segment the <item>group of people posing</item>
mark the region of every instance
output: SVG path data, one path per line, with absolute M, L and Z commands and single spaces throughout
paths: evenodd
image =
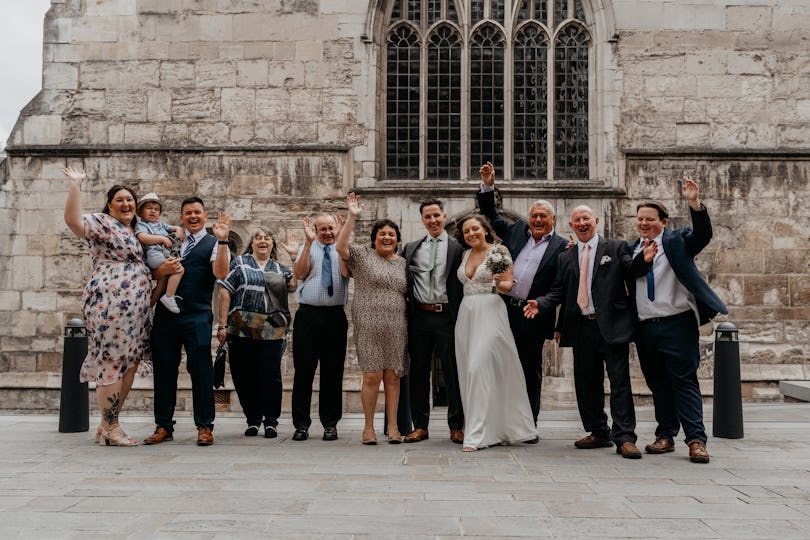
M 117 423 L 138 366 L 153 365 L 156 430 L 143 443 L 154 444 L 172 440 L 181 347 L 186 351 L 198 445 L 213 445 L 214 401 L 210 342 L 214 315 L 219 344 L 227 344 L 232 377 L 247 423 L 246 436 L 276 437 L 282 397 L 281 362 L 291 318 L 286 295 L 295 293 L 298 305 L 292 335 L 294 374 L 292 401 L 293 441 L 308 440 L 314 375 L 320 367 L 318 409 L 324 440 L 336 440 L 342 412 L 343 373 L 347 346 L 349 278 L 355 281 L 351 310 L 358 362 L 362 372 L 363 445 L 377 444 L 374 415 L 382 382 L 386 413 L 385 440 L 391 444 L 420 442 L 429 438 L 431 371 L 434 355 L 440 359 L 448 403 L 447 418 L 451 440 L 471 452 L 497 444 L 537 443 L 544 341 L 558 337 L 560 346 L 573 346 L 575 387 L 579 411 L 587 436 L 574 443 L 580 449 L 614 446 L 623 458 L 640 458 L 628 364 L 629 342 L 635 341 L 644 377 L 653 394 L 657 427 L 654 442 L 645 447 L 647 454 L 674 452 L 674 439 L 682 426 L 692 462 L 709 462 L 698 381 L 698 327 L 727 309 L 699 274 L 693 259 L 712 238 L 711 224 L 696 183 L 685 177 L 680 188 L 689 206 L 693 227 L 667 229 L 668 210 L 656 201 L 638 204 L 636 222 L 640 237 L 633 242 L 603 239 L 597 232 L 599 217 L 587 205 L 574 207 L 568 224 L 576 237 L 567 240 L 555 232 L 555 208 L 547 200 L 534 201 L 527 217 L 510 223 L 495 208 L 494 167 L 489 162 L 480 168 L 479 212 L 457 220 L 455 238 L 448 236 L 443 202 L 435 198 L 421 202 L 419 210 L 427 234 L 401 248 L 400 227 L 388 218 L 372 224 L 370 242 L 349 241 L 363 210 L 359 195 L 348 194 L 346 217 L 325 214 L 303 220 L 304 243 L 294 234 L 278 244 L 293 260 L 292 269 L 277 261 L 277 241 L 266 227 L 255 230 L 244 254 L 229 258 L 230 217 L 221 212 L 209 235 L 204 201 L 192 196 L 181 203 L 181 228 L 161 225 L 159 197 L 150 193 L 139 202 L 130 187 L 113 186 L 102 213 L 81 215 L 80 186 L 85 173 L 67 167 L 70 183 L 64 218 L 73 233 L 89 242 L 95 269 L 82 298 L 90 350 L 81 370 L 81 379 L 95 381 L 101 418 L 96 441 L 119 446 L 136 445 Z M 609 377 L 612 426 L 604 410 L 604 369 Z M 219 283 L 217 313 L 211 312 L 215 283 Z M 152 293 L 149 272 L 158 284 Z

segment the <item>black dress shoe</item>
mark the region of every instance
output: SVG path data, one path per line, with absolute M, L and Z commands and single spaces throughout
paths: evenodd
M 324 441 L 333 441 L 338 439 L 338 435 L 337 431 L 335 427 L 328 427 L 324 429 L 323 438 Z
M 259 430 L 258 426 L 252 425 L 248 427 L 244 433 L 245 436 L 257 436 Z
M 538 444 L 539 442 L 539 436 L 534 437 L 534 438 L 524 441 L 525 444 Z
M 267 426 L 265 427 L 264 436 L 266 438 L 276 438 L 277 436 L 277 431 L 276 427 L 272 426 Z
M 292 437 L 292 440 L 297 441 L 304 441 L 308 439 L 308 430 L 303 428 L 299 429 L 296 429 Z

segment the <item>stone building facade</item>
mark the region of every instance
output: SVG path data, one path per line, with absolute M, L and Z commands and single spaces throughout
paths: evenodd
M 299 229 L 302 215 L 342 210 L 348 189 L 362 193 L 368 209 L 361 237 L 373 219 L 386 216 L 400 223 L 406 240 L 422 235 L 417 202 L 428 194 L 445 198 L 451 218 L 474 209 L 476 159 L 490 150 L 501 172 L 498 184 L 505 209 L 521 215 L 540 196 L 556 203 L 558 231 L 567 233 L 567 215 L 574 206 L 587 203 L 599 211 L 606 236 L 633 238 L 635 206 L 641 199 L 658 198 L 672 209 L 675 226 L 689 220 L 676 180 L 686 172 L 698 180 L 715 226 L 714 239 L 697 262 L 731 310 L 727 319 L 739 327 L 745 399 L 778 400 L 777 380 L 810 380 L 810 105 L 810 4 L 801 0 L 54 0 L 45 18 L 43 89 L 23 110 L 9 140 L 0 173 L 0 409 L 57 409 L 63 325 L 79 313 L 79 295 L 90 269 L 87 251 L 65 227 L 62 216 L 67 184 L 59 171 L 68 164 L 88 171 L 83 197 L 87 211 L 101 207 L 105 190 L 114 183 L 129 183 L 140 193 L 155 191 L 164 199 L 168 219 L 176 223 L 180 199 L 190 194 L 202 195 L 211 210 L 226 210 L 234 218 L 233 246 L 240 249 L 255 224 L 269 225 L 279 238 Z M 548 35 L 550 58 L 557 58 L 558 31 L 569 29 L 579 37 L 581 104 L 578 145 L 568 146 L 554 108 L 539 154 L 550 163 L 541 177 L 521 174 L 517 122 L 517 62 L 504 61 L 503 111 L 480 117 L 502 123 L 498 139 L 481 142 L 477 62 L 492 51 L 513 59 L 519 48 L 523 17 Z M 440 79 L 431 70 L 431 23 L 444 20 L 459 45 L 456 95 L 460 107 L 455 172 L 433 174 L 430 124 L 436 117 L 427 98 Z M 390 145 L 398 112 L 392 108 L 392 36 L 404 29 L 403 42 L 415 52 L 410 91 L 418 93 L 413 112 L 412 152 Z M 550 344 L 545 352 L 544 406 L 573 404 L 571 353 Z M 703 327 L 701 382 L 706 396 L 712 395 L 713 327 Z M 356 362 L 351 352 L 346 384 L 349 408 L 359 407 Z M 138 380 L 132 407 L 149 408 L 150 380 Z M 585 174 L 557 173 L 556 165 L 568 151 Z M 563 77 L 549 67 L 550 103 L 564 101 L 554 84 Z M 634 387 L 641 400 L 649 394 L 633 359 Z M 411 159 L 413 175 L 392 173 L 397 158 Z

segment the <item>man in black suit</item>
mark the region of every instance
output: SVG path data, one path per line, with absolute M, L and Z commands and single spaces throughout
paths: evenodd
M 647 274 L 657 247 L 652 243 L 633 259 L 625 241 L 607 240 L 597 235 L 598 218 L 592 209 L 583 205 L 573 209 L 569 224 L 577 237 L 577 245 L 560 255 L 556 279 L 550 291 L 545 295 L 529 301 L 524 311 L 529 319 L 540 313 L 554 313 L 557 306 L 562 305 L 559 317 L 560 346 L 573 346 L 575 387 L 580 416 L 584 427 L 591 434 L 575 442 L 575 447 L 586 449 L 611 446 L 615 442 L 619 454 L 624 458 L 639 459 L 642 454 L 636 446 L 635 416 L 629 371 L 629 343 L 634 335 L 636 312 L 629 292 L 633 279 Z M 604 374 L 606 366 L 610 383 L 610 404 L 613 423 L 610 431 L 604 409 Z
M 434 353 L 440 357 L 447 392 L 448 408 L 448 422 L 452 441 L 460 445 L 463 441 L 464 418 L 460 394 L 454 344 L 454 328 L 463 290 L 456 274 L 461 260 L 462 248 L 456 240 L 448 235 L 444 228 L 446 217 L 441 200 L 431 199 L 422 202 L 420 206 L 421 218 L 428 234 L 421 239 L 406 244 L 403 253 L 407 266 L 409 305 L 408 330 L 408 347 L 410 358 L 410 371 L 406 383 L 409 387 L 410 408 L 414 429 L 403 439 L 407 443 L 418 442 L 429 438 L 428 426 L 430 414 L 430 379 L 432 360 Z M 400 416 L 399 423 L 402 430 L 402 421 Z
M 648 454 L 661 454 L 674 451 L 674 438 L 682 425 L 692 462 L 708 463 L 710 458 L 706 448 L 707 437 L 703 422 L 702 399 L 697 374 L 700 360 L 699 345 L 699 325 L 706 324 L 719 313 L 727 314 L 727 308 L 701 276 L 693 259 L 709 242 L 712 236 L 712 226 L 706 207 L 700 203 L 698 185 L 689 178 L 683 178 L 682 193 L 689 206 L 692 227 L 685 226 L 673 231 L 667 228 L 668 211 L 661 203 L 645 202 L 638 205 L 636 223 L 640 238 L 631 245 L 631 250 L 639 251 L 643 243 L 653 242 L 661 246 L 650 273 L 637 279 L 634 285 L 638 309 L 639 327 L 638 352 L 641 368 L 653 396 L 657 425 L 655 442 L 644 447 Z
M 482 185 L 477 197 L 480 210 L 490 221 L 495 231 L 509 251 L 514 263 L 514 278 L 516 282 L 511 292 L 503 297 L 506 304 L 510 323 L 525 377 L 528 395 L 535 422 L 539 414 L 542 382 L 542 348 L 545 340 L 554 338 L 555 322 L 555 312 L 542 313 L 532 320 L 524 317 L 523 310 L 526 300 L 547 294 L 556 276 L 557 257 L 566 247 L 568 241 L 554 232 L 554 208 L 548 201 L 538 200 L 531 205 L 527 221 L 522 219 L 510 224 L 499 214 L 495 204 L 494 191 L 495 172 L 492 163 L 488 162 L 480 168 Z

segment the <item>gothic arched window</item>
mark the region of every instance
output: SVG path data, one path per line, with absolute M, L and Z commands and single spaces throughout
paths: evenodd
M 589 61 L 592 46 L 581 0 L 391 0 L 387 27 L 386 56 L 385 178 L 392 179 L 473 179 L 481 162 L 492 160 L 504 178 L 519 180 L 589 179 Z

